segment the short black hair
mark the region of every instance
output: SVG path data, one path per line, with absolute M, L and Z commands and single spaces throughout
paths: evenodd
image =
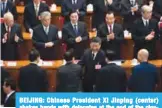
M 113 60 L 115 58 L 116 52 L 115 52 L 111 50 L 106 50 L 105 53 L 106 58 L 108 58 L 108 60 Z
M 113 14 L 115 13 L 113 11 L 109 11 L 105 14 L 107 15 L 108 13 L 108 15 Z
M 95 42 L 93 43 L 99 43 L 101 46 L 102 41 L 99 37 L 95 37 L 91 39 L 91 43 Z
M 66 61 L 71 61 L 72 60 L 74 56 L 73 53 L 73 49 L 68 50 L 66 53 L 65 51 L 64 58 Z
M 37 60 L 38 57 L 40 57 L 40 55 L 38 51 L 34 48 L 32 49 L 31 50 L 29 54 L 29 60 L 32 62 L 36 60 Z
M 71 16 L 71 14 L 76 13 L 78 14 L 76 10 L 72 10 L 69 12 L 69 16 Z
M 16 90 L 16 84 L 15 80 L 11 77 L 7 77 L 4 81 L 6 87 L 11 86 L 9 87 L 13 90 Z

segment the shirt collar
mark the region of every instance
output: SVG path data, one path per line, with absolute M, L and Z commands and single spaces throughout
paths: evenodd
M 74 28 L 74 25 L 78 25 L 78 22 L 74 24 L 74 23 L 71 22 L 71 23 Z
M 47 27 L 42 24 L 44 29 L 46 28 L 49 29 L 49 26 Z
M 36 7 L 36 4 L 34 2 L 34 7 Z M 39 8 L 40 4 L 39 2 L 37 6 L 38 6 Z
M 7 98 L 9 98 L 15 91 L 14 90 L 12 91 L 8 94 L 7 93 Z
M 144 22 L 149 21 L 147 18 L 147 20 L 142 17 L 143 22 L 146 23 Z

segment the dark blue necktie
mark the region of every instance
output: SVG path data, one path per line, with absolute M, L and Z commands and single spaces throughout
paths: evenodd
M 77 25 L 74 25 L 74 30 L 76 34 L 77 36 L 78 34 L 78 32 Z

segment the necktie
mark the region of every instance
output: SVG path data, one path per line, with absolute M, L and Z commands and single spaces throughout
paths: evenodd
M 47 36 L 48 34 L 48 29 L 49 28 L 45 27 L 45 32 Z
M 74 25 L 74 30 L 76 34 L 77 36 L 78 34 L 78 32 L 77 25 Z
M 108 32 L 112 33 L 112 25 L 109 25 L 110 31 Z
M 92 54 L 92 58 L 94 61 L 95 57 L 95 54 L 93 52 Z
M 149 25 L 148 21 L 146 19 L 146 23 L 145 21 L 146 25 L 147 28 Z

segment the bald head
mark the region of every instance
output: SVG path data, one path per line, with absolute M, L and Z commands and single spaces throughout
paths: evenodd
M 138 60 L 141 62 L 147 62 L 148 61 L 149 53 L 146 49 L 141 49 L 138 53 Z

